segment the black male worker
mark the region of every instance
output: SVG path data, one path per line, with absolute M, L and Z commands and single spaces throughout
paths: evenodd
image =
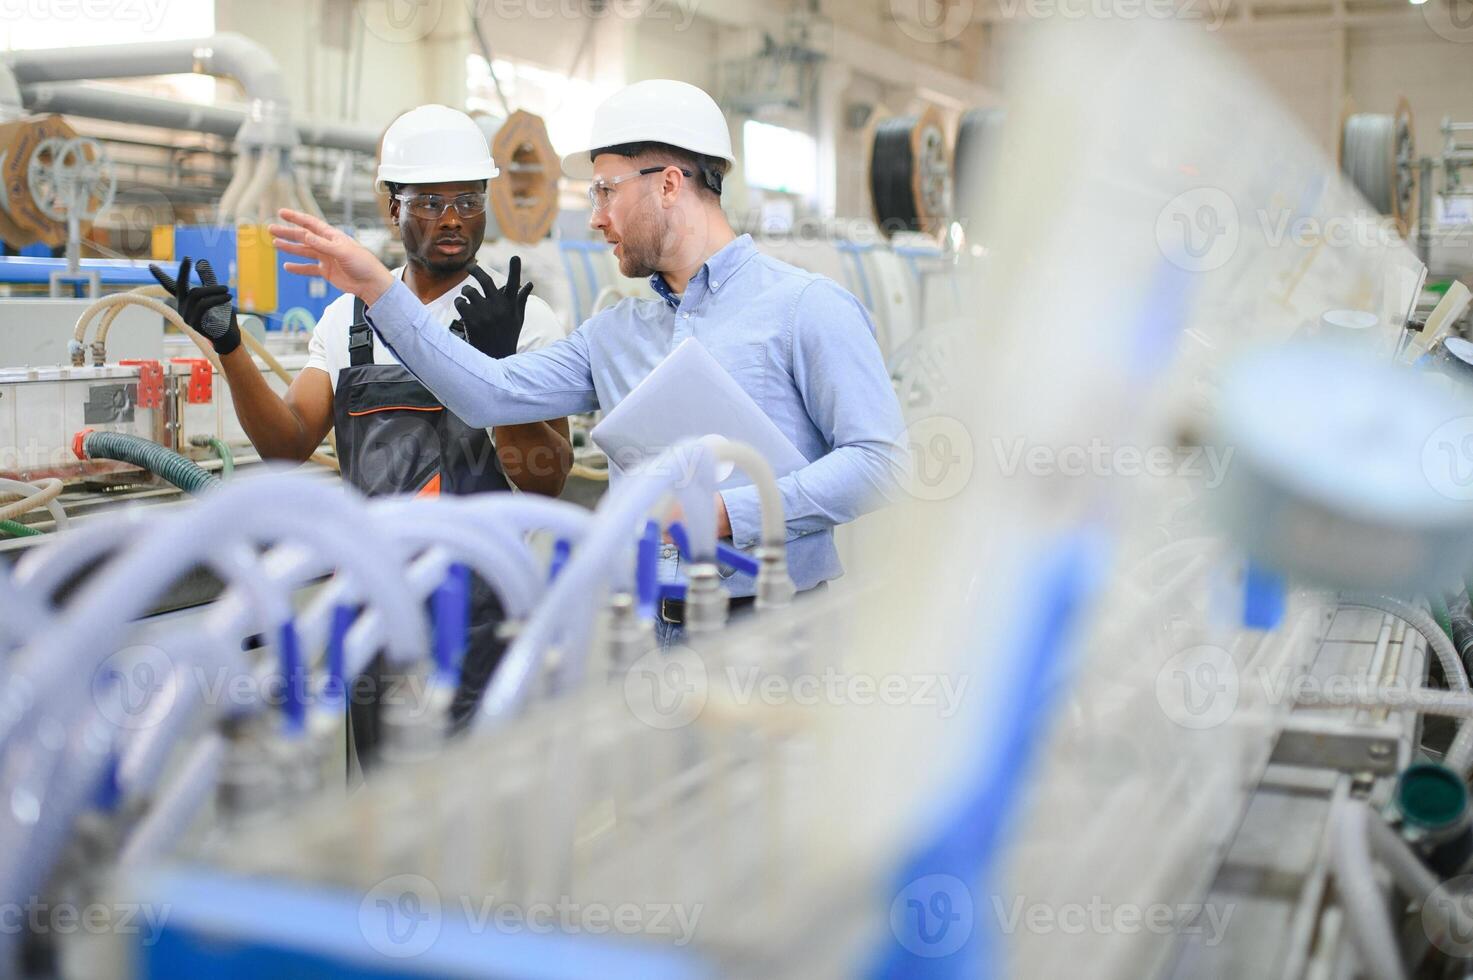
M 462 494 L 517 489 L 554 496 L 561 492 L 572 458 L 566 418 L 486 428 L 471 427 L 443 406 L 374 335 L 361 300 L 346 294 L 327 306 L 311 337 L 306 365 L 282 397 L 270 388 L 241 344 L 227 287 L 216 284 L 207 263 L 200 261 L 201 286 L 188 286 L 188 258 L 174 278 L 153 267 L 156 278 L 176 296 L 183 319 L 211 339 L 221 359 L 241 425 L 264 459 L 306 460 L 333 428 L 344 480 L 366 494 Z M 393 272 L 434 315 L 436 322 L 492 358 L 550 346 L 564 334 L 551 308 L 520 285 L 520 260 L 514 257 L 502 288 L 475 263 L 486 225 L 487 182 L 498 174 L 481 128 L 465 113 L 440 105 L 424 105 L 401 115 L 385 133 L 378 177 L 389 196 L 389 211 L 404 244 L 408 263 Z M 493 595 L 478 581 L 473 602 L 472 629 L 451 718 L 458 724 L 468 718 L 503 650 L 493 633 L 502 616 Z M 379 740 L 379 707 L 386 676 L 377 668 L 360 680 L 350 701 L 354 741 L 360 761 Z M 485 329 L 507 317 L 524 321 L 520 334 Z

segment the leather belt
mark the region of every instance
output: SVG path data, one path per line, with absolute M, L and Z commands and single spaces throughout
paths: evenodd
M 667 623 L 674 625 L 684 625 L 685 600 L 673 599 L 662 599 L 659 606 L 659 618 Z M 742 596 L 728 599 L 728 613 L 739 611 L 754 605 L 756 601 L 756 596 Z M 828 582 L 822 582 L 800 595 L 812 595 L 825 591 L 828 587 Z
M 674 625 L 683 625 L 684 621 L 686 604 L 685 600 L 675 599 L 664 599 L 660 601 L 659 614 L 662 621 Z M 728 600 L 728 612 L 734 612 L 754 605 L 756 600 L 754 596 L 733 597 Z

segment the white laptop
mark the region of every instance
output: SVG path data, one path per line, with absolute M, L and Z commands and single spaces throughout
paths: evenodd
M 591 430 L 591 439 L 609 458 L 611 478 L 618 479 L 659 456 L 666 449 L 682 441 L 713 434 L 752 446 L 765 457 L 779 478 L 808 464 L 807 460 L 709 352 L 692 337 L 682 342 Z M 749 482 L 744 475 L 727 470 L 720 485 L 723 489 Z

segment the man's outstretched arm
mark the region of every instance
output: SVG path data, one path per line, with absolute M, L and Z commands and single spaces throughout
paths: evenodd
M 369 323 L 400 360 L 445 405 L 468 424 L 479 427 L 526 424 L 593 410 L 597 405 L 588 359 L 587 341 L 581 330 L 546 348 L 499 359 L 485 355 L 441 327 L 418 299 L 369 251 L 340 230 L 310 215 L 285 209 L 279 213 L 284 223 L 269 226 L 277 249 L 309 261 L 285 263 L 289 272 L 320 277 L 365 301 Z

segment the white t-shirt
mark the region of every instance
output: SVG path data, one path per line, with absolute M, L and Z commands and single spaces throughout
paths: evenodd
M 348 346 L 354 299 L 353 295 L 343 295 L 332 302 L 324 311 L 309 340 L 308 357 L 304 367 L 326 371 L 335 392 L 340 369 L 350 364 Z M 533 294 L 528 300 L 524 320 L 517 347 L 518 353 L 543 348 L 563 338 L 564 332 L 556 315 L 545 301 Z M 469 273 L 461 282 L 427 305 L 428 309 L 447 329 L 459 316 L 454 304 L 466 284 L 481 292 L 480 283 Z M 373 352 L 375 364 L 400 364 L 398 360 L 381 338 L 375 336 Z M 404 266 L 394 269 L 394 275 L 402 280 Z

